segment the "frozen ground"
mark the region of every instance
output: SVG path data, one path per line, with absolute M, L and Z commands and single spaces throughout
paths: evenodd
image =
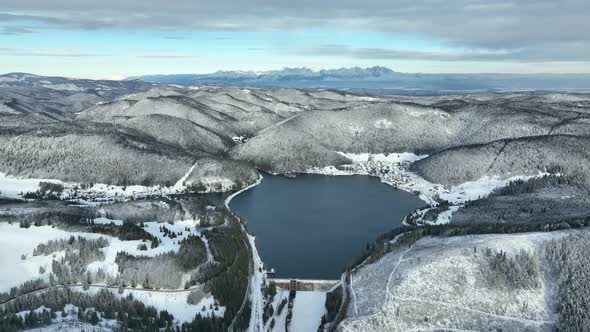
M 293 317 L 291 323 L 291 327 L 290 331 L 295 332 L 299 332 L 316 331 L 321 322 L 321 318 L 325 312 L 325 304 L 326 296 L 325 292 L 298 291 L 294 300 L 293 307 Z
M 516 289 L 491 286 L 487 283 L 482 267 L 486 263 L 483 252 L 487 248 L 505 252 L 509 255 L 513 255 L 522 249 L 534 255 L 538 254 L 538 250 L 543 241 L 567 235 L 567 230 L 562 232 L 501 235 L 480 235 L 443 238 L 423 238 L 410 247 L 405 247 L 386 255 L 376 262 L 365 266 L 355 272 L 351 279 L 352 299 L 346 319 L 341 325 L 343 331 L 417 331 L 446 330 L 486 330 L 500 328 L 506 331 L 551 331 L 555 318 L 555 285 L 547 274 L 541 273 L 538 286 Z
M 47 226 L 24 228 L 20 228 L 18 224 L 11 224 L 0 222 L 0 266 L 2 267 L 0 275 L 0 292 L 7 292 L 11 287 L 19 285 L 29 280 L 43 277 L 46 281 L 51 270 L 52 256 L 33 256 L 33 249 L 39 244 L 52 240 L 70 237 L 71 233 Z M 44 267 L 47 271 L 43 274 L 39 274 L 40 267 Z M 24 254 L 25 260 L 21 259 Z

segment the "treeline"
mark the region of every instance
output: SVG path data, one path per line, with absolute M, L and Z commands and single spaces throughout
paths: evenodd
M 548 262 L 548 266 L 552 269 L 556 276 L 558 287 L 557 295 L 559 304 L 557 308 L 559 315 L 555 326 L 556 331 L 575 332 L 584 332 L 590 330 L 590 282 L 590 254 L 590 234 L 587 232 L 581 232 L 576 234 L 554 240 L 548 241 L 544 244 L 544 255 Z
M 6 317 L 0 317 L 0 331 L 7 332 L 13 331 L 17 331 L 21 329 L 30 329 L 43 326 L 50 325 L 53 319 L 57 318 L 57 315 L 49 310 L 43 308 L 40 312 L 34 311 L 36 310 L 31 310 L 23 315 L 17 315 L 11 314 Z
M 170 252 L 158 255 L 154 257 L 130 255 L 124 252 L 118 252 L 116 259 L 119 269 L 119 274 L 114 281 L 115 285 L 136 287 L 138 284 L 145 288 L 166 289 L 176 289 L 183 286 L 181 282 L 184 274 L 194 270 L 206 262 L 207 256 L 207 250 L 203 240 L 198 236 L 194 235 L 190 235 L 179 242 L 180 247 L 178 253 Z
M 539 284 L 540 273 L 539 263 L 535 255 L 521 249 L 520 251 L 513 255 L 508 255 L 503 251 L 496 251 L 487 247 L 484 251 L 484 257 L 487 263 L 482 268 L 482 273 L 488 286 L 495 288 L 520 289 L 525 288 L 536 288 Z
M 94 233 L 98 233 L 112 236 L 118 238 L 123 241 L 142 240 L 146 240 L 155 243 L 159 243 L 159 239 L 146 231 L 139 225 L 129 222 L 124 222 L 122 225 L 118 226 L 111 224 L 97 224 L 92 220 L 88 220 L 88 224 L 85 226 L 81 226 L 87 231 Z
M 501 196 L 507 196 L 531 193 L 533 193 L 545 188 L 563 186 L 570 186 L 584 188 L 586 181 L 582 176 L 568 175 L 561 176 L 553 175 L 546 175 L 541 177 L 533 178 L 526 180 L 521 179 L 510 181 L 508 185 L 493 192 L 492 195 Z
M 180 266 L 176 259 L 176 255 L 172 252 L 161 254 L 154 257 L 142 256 L 135 256 L 122 252 L 118 252 L 115 262 L 118 264 L 119 273 L 114 281 L 116 285 L 127 287 L 133 287 L 140 286 L 147 289 L 178 289 L 181 285 L 182 278 L 184 271 Z
M 200 274 L 189 282 L 185 287 L 189 287 L 197 283 L 205 284 L 206 290 L 212 294 L 226 309 L 222 319 L 202 317 L 197 317 L 193 323 L 204 331 L 215 330 L 226 330 L 236 316 L 243 303 L 247 288 L 250 274 L 249 266 L 251 261 L 250 250 L 246 237 L 241 228 L 239 219 L 228 211 L 222 210 L 225 214 L 224 218 L 228 219 L 228 227 L 218 227 L 202 232 L 208 240 L 209 246 L 215 262 L 204 265 Z M 245 313 L 244 310 L 233 327 L 237 330 L 244 330 L 248 327 L 250 315 Z
M 82 208 L 80 207 L 73 206 L 69 207 L 61 207 L 51 210 L 39 210 L 33 213 L 9 214 L 0 214 L 0 221 L 4 221 L 10 223 L 18 223 L 23 228 L 27 228 L 32 225 L 37 226 L 56 226 L 65 228 L 79 226 L 87 221 L 95 218 L 95 214 L 91 210 Z
M 326 314 L 322 315 L 321 322 L 317 330 L 319 332 L 323 332 L 328 323 L 334 322 L 342 304 L 342 286 L 340 286 L 331 292 L 326 293 L 326 297 L 325 304 Z
M 29 280 L 25 282 L 19 286 L 11 287 L 9 292 L 4 292 L 0 293 L 0 304 L 4 303 L 10 300 L 20 296 L 25 295 L 32 292 L 49 287 L 49 285 L 43 279 L 39 278 L 37 279 Z
M 198 267 L 202 264 L 206 262 L 207 256 L 207 249 L 204 243 L 200 236 L 194 235 L 189 235 L 188 237 L 179 242 L 180 246 L 175 258 L 176 260 L 185 271 L 189 271 L 194 269 Z
M 92 210 L 79 207 L 68 207 L 55 210 L 24 214 L 10 214 L 0 215 L 0 221 L 5 221 L 9 223 L 18 223 L 21 228 L 28 228 L 32 226 L 55 226 L 67 230 L 96 233 L 112 236 L 124 241 L 133 240 L 147 240 L 155 242 L 158 239 L 136 224 L 129 222 L 125 222 L 120 227 L 113 224 L 97 224 L 93 221 L 98 215 Z
M 40 182 L 38 191 L 32 192 L 28 192 L 23 195 L 23 198 L 28 199 L 40 199 L 57 200 L 63 191 L 64 190 L 64 186 L 58 183 L 44 182 Z
M 355 259 L 345 270 L 350 270 L 359 265 L 366 260 L 370 263 L 377 260 L 387 253 L 398 248 L 412 244 L 424 237 L 431 236 L 460 236 L 476 234 L 502 234 L 536 232 L 545 232 L 568 229 L 577 229 L 590 226 L 590 216 L 580 218 L 574 218 L 556 223 L 552 222 L 533 222 L 516 224 L 496 223 L 466 224 L 453 224 L 414 226 L 404 226 L 396 228 L 382 234 L 372 243 L 367 244 L 364 252 Z M 397 237 L 397 241 L 391 241 Z
M 102 289 L 94 295 L 73 291 L 69 289 L 51 289 L 39 294 L 21 296 L 3 306 L 0 310 L 0 331 L 7 331 L 19 330 L 30 327 L 34 319 L 34 326 L 48 325 L 51 321 L 42 315 L 41 319 L 33 317 L 29 319 L 29 323 L 17 315 L 18 312 L 35 310 L 43 306 L 53 315 L 58 311 L 64 311 L 66 305 L 70 304 L 78 307 L 78 318 L 83 321 L 97 322 L 95 314 L 99 313 L 101 318 L 108 319 L 116 319 L 120 324 L 121 331 L 150 331 L 171 330 L 175 327 L 174 322 L 174 317 L 166 311 L 159 311 L 151 306 L 147 306 L 141 302 L 134 299 L 132 295 L 119 298 L 108 290 Z
M 81 255 L 83 252 L 95 252 L 102 248 L 109 246 L 109 241 L 102 237 L 95 239 L 89 239 L 79 236 L 78 237 L 70 236 L 68 239 L 51 240 L 46 243 L 39 244 L 33 251 L 33 256 L 48 255 L 58 251 L 64 251 L 68 252 L 75 251 L 79 251 Z
M 105 255 L 101 249 L 108 246 L 108 241 L 102 238 L 95 240 L 89 240 L 79 237 L 77 241 L 71 238 L 62 245 L 58 244 L 54 246 L 58 248 L 63 246 L 66 250 L 64 257 L 58 260 L 54 259 L 52 262 L 52 272 L 49 277 L 51 286 L 58 284 L 63 285 L 79 283 L 84 283 L 89 284 L 92 282 L 90 274 L 87 271 L 87 266 L 91 263 L 97 261 L 104 261 Z M 43 245 L 41 250 L 39 246 L 35 249 L 38 253 L 42 250 L 47 250 L 47 245 Z M 69 248 L 66 245 L 71 241 L 73 249 Z M 54 245 L 52 242 L 48 245 Z
M 100 269 L 95 276 L 91 276 L 87 269 L 88 264 L 97 261 L 104 260 L 104 254 L 101 249 L 106 247 L 109 243 L 105 238 L 89 239 L 71 236 L 67 239 L 56 240 L 52 240 L 44 244 L 39 244 L 33 251 L 33 256 L 45 255 L 49 255 L 59 251 L 65 251 L 64 256 L 59 259 L 52 259 L 52 271 L 49 275 L 47 282 L 42 279 L 29 280 L 17 287 L 12 287 L 8 293 L 0 293 L 0 303 L 2 303 L 38 290 L 59 285 L 77 284 L 81 283 L 87 285 L 98 279 L 105 280 L 105 273 Z M 45 273 L 45 268 L 40 267 L 39 272 L 41 274 Z M 24 255 L 22 259 L 28 259 Z
M 69 182 L 89 182 L 119 185 L 171 185 L 181 178 L 192 165 L 192 158 L 181 150 L 171 145 L 158 142 L 146 136 L 133 135 L 133 133 L 122 132 L 120 128 L 96 128 L 96 124 L 90 127 L 83 128 L 77 124 L 76 126 L 66 125 L 53 126 L 44 129 L 44 132 L 33 131 L 17 135 L 0 135 L 0 167 L 8 174 L 40 179 L 58 179 Z

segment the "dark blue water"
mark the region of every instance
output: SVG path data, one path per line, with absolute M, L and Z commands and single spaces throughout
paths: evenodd
M 275 267 L 278 277 L 317 279 L 338 279 L 344 267 L 350 264 L 363 250 L 366 244 L 373 241 L 380 233 L 399 226 L 405 215 L 425 204 L 416 196 L 380 183 L 379 179 L 366 176 L 337 176 L 303 175 L 293 178 L 265 175 L 260 185 L 233 198 L 229 205 L 232 211 L 247 219 L 250 233 L 255 234 L 258 251 L 268 270 Z

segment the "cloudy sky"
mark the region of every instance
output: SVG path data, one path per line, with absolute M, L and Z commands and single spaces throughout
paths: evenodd
M 161 73 L 206 73 L 221 70 L 266 70 L 287 67 L 334 68 L 346 66 L 386 66 L 396 71 L 440 73 L 490 72 L 513 73 L 590 73 L 590 0 L 584 0 L 481 0 L 296 0 L 218 0 L 212 1 L 184 0 L 0 0 L 0 72 L 30 72 L 40 74 L 95 78 L 112 78 Z

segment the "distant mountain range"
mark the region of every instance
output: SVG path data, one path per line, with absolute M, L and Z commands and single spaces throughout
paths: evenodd
M 286 68 L 279 70 L 261 72 L 245 71 L 220 71 L 209 74 L 148 75 L 134 78 L 148 82 L 187 85 L 211 85 L 265 87 L 363 89 L 454 91 L 490 90 L 590 90 L 590 74 L 426 74 L 397 72 L 385 67 L 376 67 L 364 68 L 355 67 L 347 68 L 320 70 L 314 70 L 307 68 Z

